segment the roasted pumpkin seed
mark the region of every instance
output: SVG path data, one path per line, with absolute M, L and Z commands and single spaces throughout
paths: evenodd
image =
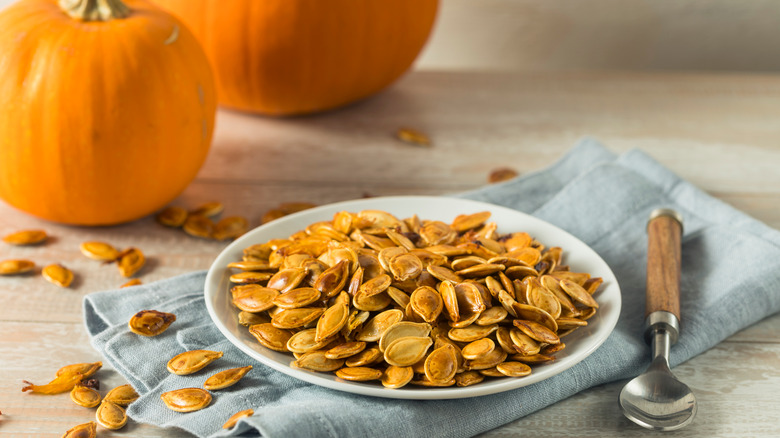
M 249 224 L 246 218 L 239 216 L 230 216 L 222 219 L 215 224 L 212 233 L 212 238 L 219 240 L 235 239 L 246 233 L 249 227 Z
M 3 237 L 3 242 L 13 245 L 18 245 L 22 246 L 29 245 L 35 245 L 44 242 L 47 238 L 46 232 L 42 230 L 23 230 L 11 233 Z
M 514 169 L 509 168 L 505 167 L 501 167 L 492 170 L 489 174 L 488 179 L 488 183 L 492 184 L 506 181 L 516 177 L 520 174 Z
M 280 294 L 275 289 L 265 288 L 273 291 L 277 294 L 273 299 L 272 303 L 280 308 L 289 309 L 304 307 L 319 300 L 322 294 L 317 289 L 309 287 L 304 287 L 300 288 L 296 288 Z
M 383 373 L 381 378 L 381 382 L 384 387 L 395 389 L 403 387 L 411 381 L 414 376 L 414 373 L 411 367 L 400 367 L 391 365 L 386 368 Z
M 422 359 L 425 355 L 433 342 L 429 337 L 404 337 L 394 341 L 387 346 L 384 352 L 384 359 L 388 364 L 398 366 L 410 366 Z
M 130 277 L 137 273 L 145 264 L 145 256 L 138 248 L 130 248 L 120 253 L 118 260 L 118 267 L 121 275 L 125 277 Z
M 277 328 L 271 323 L 263 323 L 249 326 L 249 331 L 258 341 L 262 345 L 273 350 L 285 352 L 287 351 L 287 343 L 292 335 L 289 331 Z
M 335 371 L 336 376 L 342 379 L 350 381 L 364 381 L 377 380 L 381 379 L 383 372 L 377 369 L 366 367 L 345 367 Z
M 234 414 L 223 424 L 222 429 L 230 429 L 234 427 L 238 422 L 242 418 L 248 417 L 254 415 L 254 409 L 247 409 L 238 412 Z
M 294 366 L 314 371 L 327 372 L 336 370 L 342 367 L 345 361 L 342 359 L 331 359 L 327 357 L 324 351 L 319 351 L 319 350 L 303 354 L 294 362 Z
M 62 438 L 96 438 L 97 434 L 96 426 L 97 426 L 96 422 L 90 420 L 90 422 L 78 425 L 68 430 L 63 434 Z
M 182 227 L 184 232 L 194 237 L 198 237 L 206 239 L 210 239 L 214 231 L 214 222 L 208 217 L 201 214 L 190 214 L 186 219 Z
M 409 128 L 400 128 L 396 133 L 397 138 L 403 142 L 419 146 L 423 146 L 427 147 L 431 146 L 431 141 L 429 137 L 425 134 L 417 130 Z
M 378 362 L 382 360 L 383 356 L 381 351 L 376 347 L 372 347 L 364 350 L 359 353 L 352 356 L 346 358 L 345 365 L 349 367 L 358 367 L 371 365 Z
M 13 275 L 27 273 L 32 271 L 35 266 L 34 262 L 27 260 L 15 259 L 10 260 L 6 260 L 0 261 L 0 275 Z
M 69 287 L 73 280 L 74 276 L 70 270 L 59 264 L 54 264 L 46 266 L 42 270 L 42 276 L 51 283 L 63 288 Z
M 204 382 L 204 388 L 208 390 L 220 390 L 231 386 L 235 384 L 249 372 L 253 367 L 251 365 L 243 367 L 235 368 L 222 371 L 211 376 Z
M 139 398 L 139 394 L 129 384 L 125 384 L 114 388 L 107 393 L 104 398 L 104 401 L 108 401 L 120 406 L 127 406 Z
M 128 419 L 125 410 L 121 407 L 109 401 L 102 401 L 96 412 L 96 419 L 98 424 L 108 429 L 115 430 L 120 429 L 127 423 Z
M 168 206 L 157 214 L 156 217 L 157 222 L 167 227 L 178 228 L 184 224 L 188 216 L 187 210 L 181 207 L 175 206 Z
M 176 320 L 176 316 L 171 313 L 161 312 L 154 310 L 143 310 L 132 316 L 128 323 L 129 329 L 133 332 L 140 335 L 149 337 L 158 335 L 162 333 Z
M 212 402 L 212 395 L 207 391 L 200 388 L 185 388 L 161 393 L 161 399 L 168 408 L 177 412 L 193 412 L 207 407 Z
M 168 361 L 167 366 L 168 371 L 174 374 L 181 375 L 188 375 L 197 372 L 215 360 L 223 356 L 223 352 L 219 352 L 206 350 L 190 350 L 178 354 Z
M 348 342 L 336 346 L 330 349 L 325 352 L 326 357 L 330 359 L 342 359 L 350 357 L 355 355 L 363 351 L 366 347 L 366 342 L 358 341 Z
M 465 359 L 473 360 L 478 358 L 483 357 L 492 352 L 495 348 L 495 344 L 493 340 L 489 338 L 483 338 L 472 342 L 466 345 L 462 348 L 461 353 Z
M 215 201 L 211 201 L 202 204 L 190 212 L 191 215 L 200 215 L 211 218 L 219 215 L 225 209 L 222 203 Z
M 81 406 L 89 408 L 97 406 L 101 401 L 101 396 L 99 392 L 92 388 L 79 385 L 77 385 L 70 391 L 70 397 L 73 402 Z
M 113 262 L 119 257 L 120 253 L 117 249 L 108 243 L 97 241 L 88 241 L 80 244 L 80 251 L 89 258 L 96 260 L 108 262 Z

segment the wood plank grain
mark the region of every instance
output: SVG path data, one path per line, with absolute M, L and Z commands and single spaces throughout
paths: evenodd
M 593 135 L 617 152 L 639 147 L 697 186 L 710 191 L 777 192 L 780 176 L 772 164 L 780 161 L 780 149 L 775 146 L 780 130 L 775 117 L 780 111 L 780 77 L 760 75 L 579 72 L 575 73 L 495 73 L 415 72 L 382 94 L 346 108 L 306 118 L 272 119 L 225 111 L 219 114 L 214 148 L 199 176 L 203 179 L 232 180 L 238 175 L 252 181 L 327 181 L 361 185 L 369 181 L 389 187 L 424 187 L 454 181 L 472 186 L 483 184 L 487 171 L 498 166 L 511 166 L 523 173 L 544 167 L 562 155 L 580 136 Z M 432 137 L 433 147 L 421 148 L 399 142 L 394 135 L 397 129 L 407 126 L 418 128 Z
M 749 436 L 772 436 L 776 434 L 780 401 L 775 394 L 780 385 L 780 369 L 776 365 L 780 360 L 780 348 L 773 344 L 749 344 L 726 342 L 671 370 L 679 379 L 689 385 L 696 395 L 700 407 L 695 420 L 688 427 L 674 432 L 674 437 L 689 438 L 711 436 L 739 438 Z M 617 403 L 618 395 L 625 381 L 603 385 L 585 391 L 522 419 L 481 435 L 482 438 L 497 438 L 523 436 L 532 430 L 534 436 L 576 437 L 593 436 L 647 437 L 650 432 L 632 423 L 623 416 Z

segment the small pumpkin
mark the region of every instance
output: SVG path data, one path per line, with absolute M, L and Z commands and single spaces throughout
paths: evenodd
M 213 131 L 216 108 L 216 92 L 212 71 L 200 44 L 179 20 L 155 6 L 140 0 L 20 0 L 0 13 L 0 197 L 13 206 L 44 219 L 71 224 L 102 225 L 125 222 L 150 214 L 174 199 L 192 181 L 207 156 Z
M 437 12 L 438 0 L 232 0 L 225 1 L 201 0 L 153 0 L 183 20 L 192 30 L 203 46 L 215 69 L 220 104 L 234 109 L 273 115 L 290 115 L 311 113 L 341 106 L 377 93 L 401 76 L 412 64 L 428 38 Z

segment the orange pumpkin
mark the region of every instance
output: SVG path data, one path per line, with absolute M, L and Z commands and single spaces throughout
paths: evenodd
M 59 6 L 56 0 L 20 0 L 0 13 L 0 197 L 21 210 L 49 220 L 71 224 L 94 225 L 114 224 L 146 216 L 173 200 L 193 180 L 206 157 L 210 145 L 216 110 L 216 94 L 213 76 L 207 58 L 193 35 L 174 17 L 155 6 L 139 0 L 62 0 Z
M 235 109 L 274 115 L 289 115 L 310 113 L 338 107 L 375 94 L 393 82 L 409 68 L 430 35 L 439 0 L 153 0 L 158 4 L 170 10 L 187 24 L 202 44 L 216 72 L 219 104 Z

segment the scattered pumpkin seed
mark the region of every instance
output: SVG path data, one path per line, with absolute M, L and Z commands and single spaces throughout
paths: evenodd
M 202 204 L 190 212 L 191 215 L 200 215 L 208 217 L 213 217 L 217 216 L 222 213 L 224 209 L 224 205 L 217 201 L 211 201 Z
M 207 407 L 212 402 L 212 395 L 207 391 L 200 388 L 184 388 L 166 392 L 161 394 L 161 398 L 166 406 L 170 409 L 179 412 L 193 412 Z
M 63 434 L 62 438 L 96 438 L 97 434 L 96 428 L 97 424 L 93 421 L 78 425 L 68 430 Z
M 249 366 L 234 368 L 222 371 L 211 376 L 204 382 L 204 388 L 208 390 L 220 390 L 231 386 L 235 384 L 249 372 L 253 368 L 250 364 Z
M 98 424 L 108 429 L 117 430 L 125 426 L 128 420 L 125 410 L 121 407 L 109 401 L 103 400 L 98 408 L 96 412 L 96 419 Z
M 34 262 L 28 260 L 18 259 L 12 259 L 0 261 L 0 275 L 13 275 L 27 273 L 32 271 L 35 267 Z
M 134 333 L 144 336 L 156 336 L 162 333 L 176 320 L 176 316 L 171 313 L 162 312 L 154 310 L 142 310 L 134 315 L 128 322 L 129 328 Z
M 129 384 L 125 384 L 114 388 L 107 393 L 104 398 L 104 401 L 108 401 L 120 406 L 127 406 L 139 398 L 139 394 Z
M 190 214 L 187 218 L 183 225 L 183 230 L 188 234 L 195 237 L 210 239 L 214 230 L 214 223 L 209 217 L 199 214 Z
M 137 273 L 145 264 L 145 256 L 138 248 L 130 248 L 120 253 L 118 260 L 118 267 L 121 275 L 125 277 L 130 277 Z
M 219 240 L 235 239 L 246 233 L 249 227 L 249 223 L 244 217 L 236 216 L 223 218 L 215 224 L 212 234 L 212 238 Z
M 248 417 L 254 415 L 254 409 L 247 409 L 238 412 L 234 414 L 223 424 L 222 429 L 230 429 L 234 427 L 241 418 Z
M 176 206 L 169 206 L 158 213 L 156 217 L 157 222 L 167 227 L 178 228 L 182 226 L 188 217 L 188 213 L 186 209 Z
M 425 134 L 417 130 L 409 128 L 400 128 L 396 134 L 397 138 L 406 143 L 412 144 L 420 146 L 431 146 L 431 141 L 429 137 Z
M 219 352 L 206 350 L 190 350 L 178 354 L 168 361 L 167 366 L 168 371 L 174 374 L 181 375 L 188 375 L 197 372 L 215 360 L 223 356 L 223 352 Z
M 42 270 L 42 276 L 48 281 L 60 287 L 65 288 L 69 287 L 74 277 L 73 272 L 59 264 L 54 264 L 46 266 Z
M 515 169 L 504 167 L 499 167 L 491 171 L 488 177 L 488 182 L 492 184 L 501 182 L 509 180 L 518 176 L 519 174 Z
M 44 242 L 47 238 L 46 232 L 42 230 L 23 230 L 11 233 L 3 237 L 3 241 L 9 244 L 22 246 L 27 245 L 35 245 Z
M 107 243 L 98 241 L 88 241 L 80 244 L 80 251 L 89 258 L 100 261 L 109 262 L 113 262 L 119 257 L 120 253 L 115 247 Z
M 101 401 L 101 396 L 99 392 L 92 388 L 79 385 L 77 385 L 70 391 L 70 397 L 72 401 L 81 406 L 89 408 L 96 407 Z

